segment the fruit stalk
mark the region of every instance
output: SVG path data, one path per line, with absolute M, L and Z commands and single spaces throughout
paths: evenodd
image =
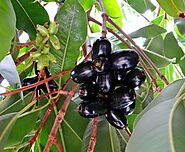
M 95 117 L 93 120 L 93 128 L 90 140 L 87 152 L 93 152 L 94 150 L 94 148 L 96 144 L 96 137 L 97 129 L 98 121 L 98 117 Z
M 100 37 L 105 38 L 107 33 L 107 29 L 106 25 L 107 17 L 106 13 L 102 0 L 97 0 L 100 6 L 100 8 L 102 12 L 102 20 L 103 18 L 102 25 L 102 36 Z

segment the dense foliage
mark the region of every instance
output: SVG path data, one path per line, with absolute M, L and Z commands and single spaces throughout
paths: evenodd
M 6 90 L 0 93 L 0 151 L 5 152 L 23 151 L 42 152 L 40 151 L 62 152 L 120 152 L 124 151 L 129 152 L 166 152 L 170 151 L 177 152 L 181 152 L 185 151 L 185 108 L 184 104 L 185 98 L 185 0 L 64 0 L 0 0 L 0 7 L 0 91 Z M 89 78 L 82 75 L 83 69 L 75 69 L 75 75 L 78 79 L 71 80 L 70 75 L 72 69 L 77 65 L 92 57 L 94 66 L 94 70 L 99 77 L 97 82 L 100 87 L 105 80 L 103 77 L 110 66 L 114 67 L 114 72 L 123 66 L 117 67 L 124 59 L 117 61 L 119 50 L 128 50 L 133 49 L 139 56 L 128 65 L 139 66 L 140 75 L 144 71 L 145 75 L 143 79 L 144 83 L 133 94 L 135 110 L 131 109 L 125 116 L 120 116 L 124 124 L 120 127 L 113 123 L 114 115 L 117 111 L 118 98 L 127 98 L 126 94 L 129 89 L 124 88 L 116 88 L 112 89 L 113 94 L 108 95 L 101 88 L 95 89 L 94 88 L 76 84 Z M 86 98 L 77 92 L 81 89 L 89 89 L 88 93 L 92 99 L 97 100 L 102 99 L 101 91 L 106 94 L 102 96 L 107 100 L 111 99 L 113 112 L 104 111 L 100 114 L 94 115 L 89 119 L 84 118 L 84 113 L 78 113 L 80 107 L 83 103 L 81 98 Z M 107 39 L 111 45 L 109 45 L 109 52 L 110 60 L 106 59 L 101 56 L 91 52 L 92 49 L 97 50 L 93 44 L 103 37 Z M 55 3 L 57 12 L 53 22 L 45 8 Z M 117 82 L 106 78 L 105 88 L 108 82 L 113 86 L 121 86 L 122 81 Z M 133 75 L 128 73 L 125 82 L 128 88 L 133 85 L 131 79 Z M 9 86 L 4 86 L 5 78 L 8 82 Z M 100 65 L 103 61 L 103 69 L 98 69 Z M 119 77 L 123 77 L 122 73 L 117 73 Z M 98 95 L 99 99 L 92 97 Z M 129 60 L 129 54 L 125 60 Z M 129 122 L 127 127 L 126 118 Z M 23 43 L 21 37 L 25 38 Z M 86 70 L 91 66 L 87 65 Z M 28 35 L 28 39 L 23 36 Z M 108 52 L 103 52 L 104 56 Z M 97 101 L 96 106 L 100 103 Z M 94 108 L 92 103 L 91 108 Z

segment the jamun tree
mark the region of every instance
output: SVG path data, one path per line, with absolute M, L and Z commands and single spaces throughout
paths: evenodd
M 124 152 L 166 152 L 170 151 L 177 152 L 185 152 L 185 78 L 185 13 L 185 0 L 64 0 L 0 0 L 0 7 L 0 92 L 0 151 L 5 152 L 42 152 Z M 51 21 L 45 7 L 54 2 L 58 5 L 55 18 Z M 22 42 L 21 37 L 27 34 L 28 38 Z M 6 80 L 7 86 L 3 85 Z

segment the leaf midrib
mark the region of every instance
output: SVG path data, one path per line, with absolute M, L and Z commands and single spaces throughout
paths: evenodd
M 26 15 L 30 21 L 33 26 L 36 32 L 36 28 L 32 20 L 27 12 L 24 8 L 20 1 L 18 0 L 16 0 L 19 5 L 22 9 L 23 11 Z

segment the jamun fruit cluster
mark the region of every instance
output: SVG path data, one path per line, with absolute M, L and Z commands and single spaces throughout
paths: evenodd
M 144 71 L 136 67 L 139 61 L 139 56 L 134 50 L 130 49 L 120 50 L 116 52 L 111 53 L 111 43 L 105 38 L 100 38 L 95 41 L 92 48 L 92 60 L 87 60 L 82 62 L 76 66 L 74 68 L 71 72 L 71 77 L 74 82 L 81 84 L 79 91 L 79 96 L 82 100 L 78 107 L 78 111 L 81 116 L 88 118 L 93 118 L 104 114 L 106 118 L 111 125 L 119 129 L 124 128 L 127 124 L 127 120 L 125 116 L 131 114 L 134 110 L 135 106 L 135 102 L 136 96 L 135 89 L 138 89 L 145 80 L 146 77 Z

